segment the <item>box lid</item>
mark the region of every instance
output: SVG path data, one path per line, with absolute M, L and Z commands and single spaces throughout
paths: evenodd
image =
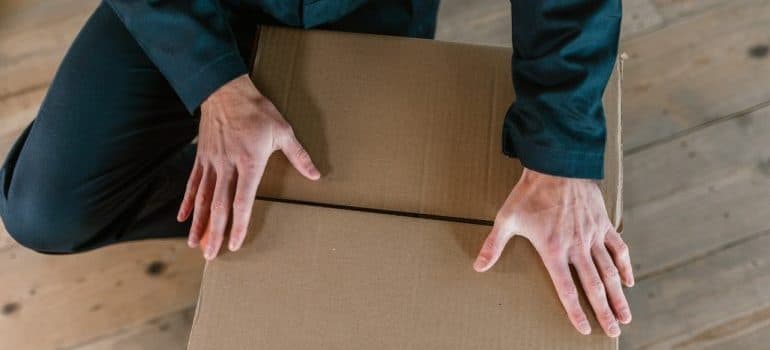
M 506 111 L 514 99 L 510 69 L 511 49 L 409 38 L 327 31 L 308 31 L 278 27 L 264 27 L 261 31 L 252 74 L 255 84 L 281 111 L 322 172 L 320 182 L 307 181 L 295 171 L 279 151 L 271 158 L 259 191 L 260 197 L 491 221 L 520 176 L 522 169 L 519 162 L 502 154 L 502 127 Z M 605 179 L 601 184 L 610 218 L 617 226 L 620 222 L 621 194 L 620 126 L 617 111 L 617 90 L 611 82 L 606 94 L 608 136 L 605 157 Z

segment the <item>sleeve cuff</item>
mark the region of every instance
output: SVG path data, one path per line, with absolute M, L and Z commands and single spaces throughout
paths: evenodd
M 534 144 L 518 138 L 514 138 L 507 136 L 503 138 L 503 153 L 510 157 L 518 158 L 526 168 L 551 175 L 557 176 L 574 178 L 599 179 L 603 179 L 604 152 L 588 152 L 561 150 L 549 148 Z
M 206 98 L 222 86 L 237 77 L 247 73 L 247 68 L 240 55 L 236 53 L 230 53 L 220 57 L 212 62 L 206 65 L 186 79 L 180 82 L 176 90 L 180 98 L 188 111 L 192 114 L 196 111 Z

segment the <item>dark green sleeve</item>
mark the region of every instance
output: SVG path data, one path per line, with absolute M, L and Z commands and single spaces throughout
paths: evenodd
M 567 177 L 599 179 L 603 177 L 603 159 L 606 131 L 602 95 L 615 63 L 618 47 L 621 16 L 621 0 L 511 0 L 513 50 L 512 69 L 516 100 L 508 111 L 503 130 L 503 153 L 519 158 L 525 167 L 548 174 Z
M 107 0 L 107 1 L 147 55 L 169 82 L 191 114 L 214 91 L 237 76 L 247 73 L 247 68 L 240 55 L 235 39 L 224 12 L 218 0 Z

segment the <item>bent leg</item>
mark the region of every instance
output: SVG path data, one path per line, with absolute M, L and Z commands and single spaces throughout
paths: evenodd
M 195 146 L 190 144 L 197 134 L 198 118 L 189 114 L 163 76 L 146 56 L 110 8 L 102 3 L 90 18 L 73 43 L 57 72 L 37 117 L 22 134 L 10 152 L 0 172 L 0 213 L 9 232 L 20 244 L 44 253 L 69 253 L 89 250 L 117 242 L 153 238 L 186 236 L 190 225 L 175 222 L 176 213 L 195 154 Z

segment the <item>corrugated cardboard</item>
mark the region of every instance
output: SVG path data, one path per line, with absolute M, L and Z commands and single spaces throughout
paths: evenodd
M 489 226 L 294 204 L 257 201 L 250 232 L 250 241 L 237 253 L 226 253 L 206 266 L 189 346 L 190 350 L 231 349 L 330 349 L 391 349 L 416 350 L 487 349 L 491 350 L 532 349 L 616 349 L 616 341 L 605 336 L 592 318 L 593 335 L 584 336 L 575 331 L 566 317 L 543 264 L 529 242 L 518 237 L 512 240 L 495 268 L 485 273 L 475 272 L 471 266 L 477 252 L 489 230 Z
M 593 320 L 594 335 L 582 336 L 570 325 L 539 257 L 525 239 L 512 240 L 501 261 L 488 273 L 476 273 L 471 266 L 497 210 L 521 174 L 521 164 L 501 154 L 501 130 L 504 113 L 514 98 L 510 75 L 511 49 L 382 36 L 263 27 L 252 73 L 256 85 L 284 114 L 324 175 L 318 183 L 299 177 L 282 155 L 272 157 L 259 192 L 261 198 L 302 202 L 298 204 L 257 201 L 247 240 L 239 253 L 225 253 L 206 265 L 189 349 L 613 349 L 618 342 L 604 336 Z M 621 203 L 620 130 L 615 100 L 617 91 L 611 84 L 606 97 L 608 134 L 603 191 L 611 220 L 619 225 Z
M 407 38 L 324 31 L 305 31 L 282 28 L 267 27 L 262 30 L 253 70 L 253 81 L 285 116 L 323 174 L 322 183 L 309 182 L 297 173 L 280 153 L 273 156 L 260 188 L 260 196 L 267 197 L 491 221 L 521 174 L 522 168 L 518 161 L 501 154 L 502 128 L 505 113 L 514 98 L 510 69 L 511 49 Z M 614 222 L 618 225 L 620 218 L 620 168 L 619 119 L 613 97 L 616 92 L 612 83 L 608 89 L 607 114 L 608 137 L 605 155 L 605 202 Z

